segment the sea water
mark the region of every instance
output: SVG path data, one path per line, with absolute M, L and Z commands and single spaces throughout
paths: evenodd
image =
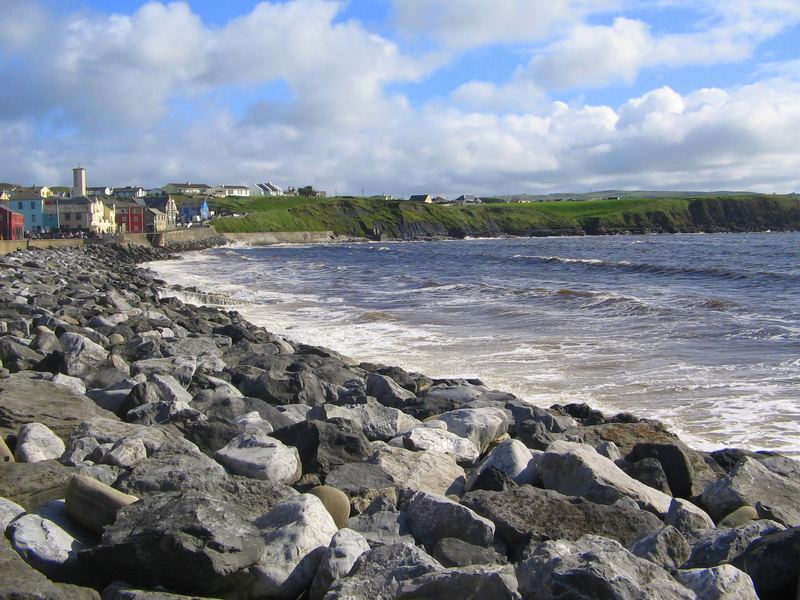
M 625 412 L 662 420 L 692 446 L 707 449 L 729 446 L 776 450 L 800 457 L 800 233 L 763 233 L 542 238 L 218 248 L 187 254 L 183 261 L 166 261 L 150 265 L 170 284 L 192 285 L 231 297 L 245 318 L 296 341 L 330 347 L 359 360 L 394 365 L 436 377 L 470 376 L 543 406 L 583 401 L 608 413 Z

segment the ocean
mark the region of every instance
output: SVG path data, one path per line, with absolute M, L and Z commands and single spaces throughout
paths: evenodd
M 690 445 L 701 450 L 732 446 L 773 450 L 800 457 L 800 233 L 572 237 L 456 240 L 449 241 L 220 248 L 186 254 L 184 260 L 148 264 L 168 282 L 228 295 L 247 319 L 296 341 L 327 346 L 359 360 L 394 365 L 436 377 L 477 377 L 493 388 L 511 392 L 540 406 L 583 401 L 607 413 L 625 412 L 661 420 Z

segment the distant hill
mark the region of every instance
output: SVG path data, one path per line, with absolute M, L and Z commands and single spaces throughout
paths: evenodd
M 546 194 L 517 194 L 492 196 L 508 202 L 531 201 L 554 201 L 573 200 L 577 201 L 633 198 L 642 199 L 689 198 L 703 198 L 708 197 L 725 198 L 750 197 L 762 195 L 744 191 L 712 191 L 708 192 L 690 191 L 627 190 L 601 190 L 592 192 L 578 193 L 565 192 Z

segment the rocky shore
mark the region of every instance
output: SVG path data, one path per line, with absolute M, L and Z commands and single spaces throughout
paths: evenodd
M 136 265 L 167 256 L 163 251 L 137 246 L 91 246 L 79 249 L 34 251 L 0 257 L 0 530 L 0 598 L 148 600 L 191 598 L 278 599 L 607 599 L 794 600 L 800 573 L 800 463 L 775 454 L 731 448 L 707 454 L 690 449 L 658 422 L 628 414 L 605 415 L 582 403 L 540 408 L 471 379 L 439 380 L 389 366 L 361 363 L 325 348 L 296 343 L 246 322 L 235 312 L 186 304 L 163 293 L 168 285 Z

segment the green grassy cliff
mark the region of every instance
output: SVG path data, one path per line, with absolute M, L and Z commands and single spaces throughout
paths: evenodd
M 218 211 L 246 213 L 245 216 L 219 218 L 213 222 L 219 232 L 314 231 L 329 230 L 337 234 L 364 237 L 382 236 L 390 238 L 409 239 L 444 236 L 455 237 L 471 236 L 648 233 L 785 230 L 800 230 L 800 197 L 751 195 L 742 197 L 662 198 L 520 203 L 501 203 L 474 205 L 429 205 L 418 203 L 355 198 L 305 198 L 293 197 L 213 200 L 210 204 Z

